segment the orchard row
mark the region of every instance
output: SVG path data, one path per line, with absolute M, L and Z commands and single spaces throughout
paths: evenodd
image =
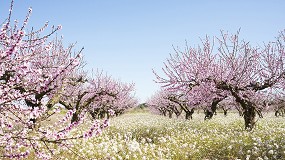
M 239 31 L 233 35 L 222 31 L 220 37 L 215 37 L 212 39 L 207 36 L 201 40 L 201 44 L 196 47 L 186 46 L 185 50 L 175 49 L 175 53 L 168 58 L 163 69 L 164 75 L 159 75 L 155 72 L 157 80 L 162 86 L 162 90 L 158 92 L 149 99 L 147 103 L 152 109 L 163 114 L 175 112 L 177 116 L 183 110 L 186 115 L 186 119 L 190 118 L 195 109 L 204 109 L 205 113 L 205 119 L 210 119 L 215 112 L 218 106 L 223 106 L 223 109 L 228 110 L 228 108 L 236 108 L 243 117 L 245 122 L 245 129 L 252 130 L 256 123 L 256 116 L 262 117 L 262 111 L 275 110 L 277 116 L 282 114 L 284 115 L 285 106 L 284 101 L 285 96 L 284 92 L 285 86 L 285 31 L 281 31 L 275 40 L 264 44 L 263 46 L 252 46 L 248 41 L 239 39 Z
M 32 153 L 36 157 L 43 159 L 51 158 L 53 154 L 58 151 L 54 148 L 68 149 L 70 146 L 69 140 L 81 138 L 87 138 L 101 133 L 102 129 L 108 126 L 108 120 L 109 116 L 114 114 L 118 115 L 123 113 L 129 108 L 135 106 L 137 102 L 133 94 L 134 88 L 134 84 L 124 83 L 98 71 L 94 76 L 88 77 L 86 72 L 82 69 L 83 64 L 82 53 L 83 49 L 78 52 L 74 52 L 74 44 L 64 48 L 63 39 L 53 35 L 62 28 L 61 26 L 53 27 L 49 31 L 47 22 L 41 29 L 28 32 L 26 28 L 32 9 L 29 10 L 23 24 L 19 24 L 17 20 L 13 21 L 11 20 L 13 5 L 12 0 L 8 18 L 4 21 L 0 31 L 0 129 L 0 159 L 5 158 L 23 158 Z M 78 133 L 76 128 L 83 128 L 86 130 L 82 133 Z

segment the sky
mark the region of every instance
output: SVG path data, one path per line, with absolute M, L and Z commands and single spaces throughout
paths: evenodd
M 143 0 L 139 1 L 131 0 L 19 0 L 15 0 L 14 4 L 13 19 L 23 20 L 30 6 L 33 12 L 29 22 L 29 27 L 40 28 L 47 20 L 52 25 L 62 25 L 63 29 L 56 34 L 63 35 L 65 44 L 76 43 L 76 51 L 84 47 L 83 55 L 87 64 L 84 68 L 91 73 L 91 70 L 102 70 L 114 78 L 124 82 L 135 83 L 136 87 L 136 95 L 141 103 L 145 101 L 159 89 L 159 84 L 154 83 L 155 77 L 151 70 L 153 69 L 163 76 L 162 69 L 163 63 L 173 51 L 173 46 L 184 49 L 186 40 L 188 45 L 195 46 L 200 43 L 200 39 L 207 35 L 212 36 L 219 36 L 221 30 L 228 31 L 233 34 L 241 27 L 240 37 L 256 45 L 273 40 L 277 36 L 278 32 L 285 29 L 285 0 L 279 0 L 194 0 Z M 0 7 L 1 23 L 8 16 L 9 0 L 1 0 Z

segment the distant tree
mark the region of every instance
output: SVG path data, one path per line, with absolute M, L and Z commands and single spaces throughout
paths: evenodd
M 90 114 L 95 118 L 95 117 L 102 118 L 106 116 L 109 117 L 109 111 L 112 110 L 113 114 L 118 115 L 122 114 L 127 110 L 136 106 L 137 106 L 137 100 L 134 96 L 134 84 L 132 83 L 124 83 L 118 80 L 116 80 L 111 77 L 107 75 L 103 75 L 102 73 L 97 73 L 94 78 L 91 78 L 90 83 L 91 87 L 98 92 L 102 92 L 101 96 L 96 96 L 90 107 L 88 109 Z
M 158 113 L 163 115 L 166 116 L 168 115 L 169 119 L 170 117 L 171 119 L 174 112 L 177 116 L 177 117 L 181 114 L 180 109 L 178 105 L 168 100 L 169 92 L 166 90 L 161 90 L 157 92 L 146 102 L 150 109 L 155 112 L 159 112 Z
M 194 112 L 194 107 L 191 107 L 191 106 L 186 100 L 183 94 L 173 93 L 172 93 L 168 95 L 167 99 L 172 102 L 179 106 L 182 110 L 180 110 L 185 112 L 185 119 L 192 119 L 192 116 Z
M 280 116 L 285 117 L 285 96 L 284 92 L 276 92 L 278 93 L 273 95 L 268 103 L 268 106 L 269 110 L 273 111 L 275 112 L 275 116 L 278 117 Z
M 159 112 L 166 117 L 167 111 L 169 114 L 170 119 L 172 117 L 172 113 L 175 113 L 178 118 L 182 113 L 184 110 L 185 114 L 185 119 L 192 119 L 192 116 L 194 112 L 194 107 L 191 106 L 186 100 L 183 94 L 177 92 L 177 93 L 166 90 L 161 90 L 151 97 L 147 102 L 148 105 L 154 110 L 160 111 Z

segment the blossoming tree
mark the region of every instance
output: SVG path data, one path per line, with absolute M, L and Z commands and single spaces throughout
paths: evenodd
M 73 114 L 71 122 L 75 122 L 80 120 L 80 114 L 85 113 L 90 113 L 93 119 L 103 118 L 107 115 L 109 119 L 110 113 L 118 115 L 122 113 L 128 109 L 136 106 L 137 101 L 132 93 L 134 90 L 134 84 L 130 84 L 121 82 L 112 78 L 111 76 L 105 75 L 101 72 L 97 72 L 92 78 L 88 78 L 85 74 L 75 74 L 66 81 L 65 86 L 61 93 L 60 98 L 56 101 L 62 105 L 69 110 L 76 110 Z
M 168 112 L 168 115 L 171 119 L 173 112 L 178 118 L 182 113 L 184 110 L 185 114 L 185 119 L 192 119 L 192 115 L 194 112 L 194 107 L 189 104 L 185 98 L 186 97 L 182 94 L 177 92 L 177 93 L 167 90 L 163 89 L 154 94 L 149 100 L 148 98 L 147 104 L 154 113 L 159 112 L 159 114 L 166 116 Z
M 84 113 L 80 114 L 80 120 L 76 121 L 71 119 L 78 109 L 69 110 L 65 115 L 61 112 L 67 109 L 61 107 L 55 102 L 66 87 L 67 82 L 70 81 L 70 76 L 76 73 L 82 60 L 81 55 L 82 49 L 78 52 L 73 52 L 73 44 L 67 48 L 63 46 L 61 38 L 51 38 L 54 33 L 61 29 L 61 26 L 51 28 L 51 31 L 47 31 L 48 27 L 47 22 L 43 27 L 38 30 L 32 30 L 26 33 L 26 28 L 32 9 L 30 8 L 22 26 L 16 21 L 12 24 L 11 18 L 13 6 L 12 0 L 8 17 L 3 24 L 0 31 L 0 127 L 0 158 L 25 158 L 32 152 L 39 158 L 43 159 L 50 158 L 61 149 L 70 149 L 70 141 L 74 139 L 90 137 L 108 125 L 108 121 L 100 122 L 95 120 L 88 125 L 84 124 L 85 129 L 77 133 L 77 128 L 82 125 L 85 120 L 86 114 Z
M 203 44 L 197 47 L 189 47 L 187 46 L 185 51 L 175 50 L 176 54 L 172 55 L 167 61 L 163 69 L 165 76 L 156 75 L 158 83 L 162 83 L 164 87 L 167 87 L 171 90 L 177 90 L 184 93 L 188 96 L 188 101 L 211 104 L 210 106 L 216 105 L 226 97 L 233 97 L 236 102 L 241 106 L 245 123 L 245 128 L 250 130 L 254 127 L 256 120 L 255 120 L 257 112 L 261 114 L 260 108 L 253 99 L 260 94 L 274 88 L 283 88 L 284 79 L 285 75 L 284 66 L 285 59 L 284 42 L 285 39 L 284 32 L 281 31 L 275 42 L 270 42 L 262 47 L 254 47 L 249 44 L 251 43 L 239 39 L 239 33 L 232 35 L 221 31 L 221 37 L 214 38 L 212 42 L 208 36 L 203 40 L 201 40 Z M 214 44 L 215 41 L 218 45 L 217 48 Z

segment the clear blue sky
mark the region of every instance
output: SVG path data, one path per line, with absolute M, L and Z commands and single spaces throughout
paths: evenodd
M 29 6 L 33 7 L 33 13 L 31 17 L 29 25 L 37 28 L 45 23 L 45 21 L 49 21 L 51 25 L 56 25 L 61 24 L 64 29 L 57 34 L 64 36 L 65 43 L 70 43 L 77 42 L 77 48 L 85 47 L 84 56 L 87 63 L 86 69 L 88 70 L 100 68 L 116 78 L 126 82 L 132 82 L 136 83 L 136 95 L 140 98 L 140 102 L 144 101 L 158 89 L 159 85 L 153 82 L 154 76 L 151 69 L 158 70 L 161 74 L 161 68 L 165 59 L 169 57 L 169 53 L 173 53 L 172 45 L 184 48 L 186 39 L 190 45 L 197 45 L 199 42 L 199 37 L 203 37 L 207 34 L 211 36 L 219 35 L 221 29 L 227 31 L 234 32 L 241 28 L 241 36 L 255 44 L 262 44 L 263 41 L 273 40 L 279 31 L 285 29 L 285 0 L 239 0 L 235 1 L 231 0 L 198 0 L 194 1 L 188 0 L 143 0 L 139 1 L 131 0 L 22 0 L 15 0 L 14 18 L 22 20 L 26 14 Z M 0 13 L 2 21 L 8 15 L 9 1 L 5 0 L 0 2 Z

